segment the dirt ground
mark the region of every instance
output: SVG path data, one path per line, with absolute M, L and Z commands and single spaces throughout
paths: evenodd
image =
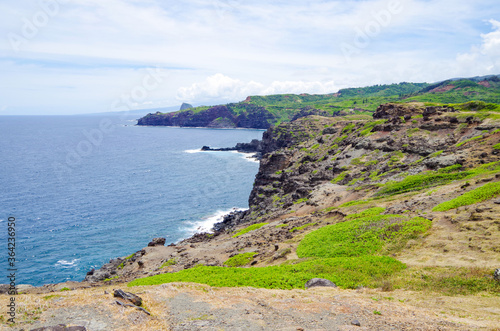
M 220 288 L 188 283 L 173 283 L 154 286 L 126 288 L 124 283 L 111 286 L 40 294 L 25 294 L 17 296 L 17 325 L 8 327 L 5 323 L 5 314 L 1 326 L 1 330 L 27 330 L 60 324 L 71 326 L 83 326 L 90 330 L 252 330 L 500 330 L 500 301 L 498 297 L 470 296 L 447 297 L 398 290 L 390 292 L 370 289 L 346 290 L 335 288 L 314 288 L 307 290 L 274 290 L 250 288 Z M 143 298 L 143 306 L 151 315 L 135 308 L 119 306 L 111 293 L 118 288 L 135 293 Z M 0 295 L 0 306 L 5 307 L 9 298 L 5 295 Z

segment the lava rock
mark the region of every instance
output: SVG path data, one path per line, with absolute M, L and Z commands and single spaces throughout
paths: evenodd
M 500 268 L 497 268 L 494 272 L 494 279 L 500 282 Z
M 125 292 L 119 289 L 118 290 L 114 290 L 114 297 L 116 297 L 121 298 L 130 302 L 136 306 L 141 306 L 142 304 L 142 298 L 134 294 L 129 292 Z
M 314 287 L 337 287 L 336 284 L 335 284 L 329 280 L 325 279 L 318 278 L 314 278 L 306 282 L 305 287 L 307 289 Z
M 166 241 L 166 239 L 164 238 L 154 238 L 150 243 L 149 241 L 148 246 L 164 246 L 164 245 Z
M 361 323 L 357 320 L 353 320 L 351 323 L 352 325 L 357 326 L 361 326 Z

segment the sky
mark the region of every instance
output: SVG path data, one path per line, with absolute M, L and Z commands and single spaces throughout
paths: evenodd
M 406 82 L 435 82 L 456 77 L 468 77 L 500 73 L 500 6 L 497 0 L 382 0 L 364 1 L 280 0 L 276 1 L 208 0 L 163 1 L 155 0 L 30 0 L 16 1 L 0 0 L 0 115 L 55 115 L 91 113 L 177 106 L 186 101 L 195 105 L 213 105 L 244 100 L 246 96 L 286 93 L 332 94 L 342 88 Z

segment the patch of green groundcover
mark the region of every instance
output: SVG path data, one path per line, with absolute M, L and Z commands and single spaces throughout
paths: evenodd
M 415 175 L 411 175 L 398 182 L 389 182 L 383 186 L 381 190 L 376 195 L 378 196 L 399 194 L 447 184 L 453 181 L 458 180 L 472 178 L 476 176 L 500 171 L 500 161 L 497 161 L 464 171 L 458 171 L 461 167 L 455 165 L 441 169 L 437 171 L 428 171 Z
M 385 249 L 385 253 L 396 251 L 402 248 L 409 239 L 413 239 L 426 232 L 431 226 L 431 221 L 420 217 L 410 219 L 401 215 L 378 215 L 359 218 L 323 227 L 308 234 L 304 238 L 299 244 L 297 248 L 297 255 L 300 257 L 320 257 L 324 258 L 356 256 L 368 255 L 380 253 Z
M 446 211 L 463 206 L 469 205 L 491 199 L 499 195 L 500 195 L 500 182 L 494 182 L 486 184 L 449 201 L 444 202 L 436 206 L 431 210 L 436 211 Z
M 380 280 L 406 268 L 405 264 L 386 256 L 362 256 L 360 257 L 315 259 L 293 264 L 263 267 L 241 268 L 233 268 L 201 266 L 173 273 L 169 273 L 133 280 L 128 286 L 155 285 L 173 282 L 191 282 L 205 284 L 217 287 L 241 287 L 248 286 L 260 288 L 279 289 L 285 289 L 304 288 L 304 284 L 312 278 L 324 278 L 330 280 L 342 288 L 355 288 L 359 286 L 372 287 L 378 286 Z
M 230 258 L 223 263 L 224 265 L 232 267 L 237 267 L 246 265 L 252 261 L 254 256 L 258 254 L 254 252 L 248 252 L 250 253 L 246 253 L 238 254 Z
M 259 229 L 263 226 L 269 223 L 257 223 L 259 224 L 254 224 L 247 227 L 241 230 L 232 237 L 237 237 L 241 235 L 245 234 L 251 231 Z

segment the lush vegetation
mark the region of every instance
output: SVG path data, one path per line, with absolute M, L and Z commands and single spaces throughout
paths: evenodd
M 259 224 L 254 224 L 243 229 L 236 233 L 233 237 L 237 237 L 247 233 L 251 231 L 256 230 L 269 223 L 257 223 Z
M 500 195 L 500 182 L 496 182 L 492 183 L 488 183 L 449 201 L 444 202 L 434 207 L 432 211 L 445 211 L 467 205 L 469 205 L 487 200 Z
M 172 282 L 192 282 L 206 284 L 219 287 L 236 287 L 249 286 L 261 288 L 282 289 L 304 288 L 304 284 L 312 278 L 318 277 L 327 279 L 344 288 L 355 288 L 359 286 L 373 287 L 377 286 L 380 280 L 406 268 L 404 264 L 392 258 L 383 256 L 363 256 L 361 257 L 318 259 L 291 264 L 276 266 L 244 268 L 230 268 L 201 266 L 173 273 L 169 273 L 133 280 L 128 286 L 154 285 Z
M 230 258 L 224 262 L 224 265 L 231 267 L 237 267 L 244 266 L 251 262 L 253 258 L 257 253 L 253 252 L 248 252 L 250 253 L 246 253 L 238 254 Z
M 484 112 L 493 111 L 500 111 L 500 106 L 492 104 L 500 99 L 500 80 L 498 76 L 486 78 L 488 87 L 472 79 L 467 79 L 451 81 L 446 81 L 431 85 L 426 83 L 409 83 L 405 82 L 397 84 L 371 86 L 367 87 L 342 89 L 335 93 L 321 95 L 299 94 L 301 95 L 285 94 L 262 96 L 252 96 L 241 102 L 224 105 L 230 114 L 234 116 L 244 115 L 249 118 L 257 114 L 263 115 L 269 124 L 274 125 L 292 120 L 300 113 L 307 114 L 311 113 L 329 116 L 364 114 L 372 112 L 381 104 L 392 102 L 422 102 L 430 104 L 448 104 L 462 111 Z M 180 111 L 195 114 L 206 111 L 213 107 L 201 106 Z M 370 134 L 372 127 L 367 126 L 361 132 L 361 136 Z

